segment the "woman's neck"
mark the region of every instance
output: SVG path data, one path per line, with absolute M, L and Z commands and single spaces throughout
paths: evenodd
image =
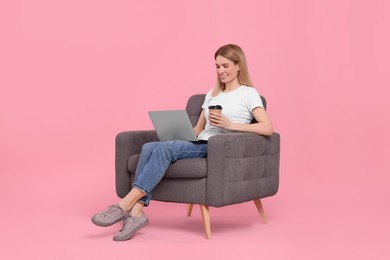
M 238 81 L 237 79 L 234 80 L 225 84 L 225 87 L 224 92 L 230 92 L 240 87 L 241 85 Z

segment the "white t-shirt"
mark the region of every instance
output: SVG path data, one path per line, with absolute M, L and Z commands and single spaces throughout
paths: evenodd
M 211 96 L 212 90 L 209 91 L 206 96 L 202 108 L 204 109 L 204 113 L 206 121 L 205 129 L 199 134 L 198 139 L 204 140 L 208 140 L 212 136 L 218 134 L 229 133 L 233 131 L 231 131 L 214 126 L 211 126 L 208 117 L 209 113 L 208 108 L 211 105 L 222 105 L 222 115 L 226 117 L 229 121 L 237 123 L 243 123 L 248 124 L 252 121 L 253 117 L 252 110 L 257 107 L 263 107 L 263 104 L 258 92 L 255 88 L 242 85 L 238 88 L 230 92 L 220 92 L 217 96 L 213 97 Z

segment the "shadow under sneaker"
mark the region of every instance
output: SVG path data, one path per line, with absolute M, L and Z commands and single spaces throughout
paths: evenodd
M 143 212 L 139 217 L 134 217 L 130 215 L 126 216 L 123 220 L 123 224 L 122 228 L 113 238 L 114 241 L 122 241 L 129 240 L 137 231 L 141 229 L 149 223 L 149 221 L 147 217 Z
M 115 205 L 112 205 L 106 210 L 102 212 L 95 214 L 91 219 L 94 224 L 98 226 L 106 227 L 114 224 L 124 219 L 127 214 L 127 213 L 122 210 L 119 206 L 118 204 L 113 204 Z

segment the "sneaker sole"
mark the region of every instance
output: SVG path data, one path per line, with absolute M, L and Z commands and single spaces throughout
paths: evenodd
M 138 231 L 144 227 L 149 224 L 149 220 L 147 219 L 145 222 L 138 226 L 130 233 L 129 234 L 129 235 L 125 237 L 117 238 L 114 236 L 113 239 L 115 241 L 126 241 L 132 238 L 133 235 Z
M 93 218 L 92 216 L 91 221 L 96 225 L 102 227 L 107 227 L 115 224 L 122 220 L 125 217 L 123 217 L 120 219 L 112 223 L 105 223 L 95 220 L 94 216 Z

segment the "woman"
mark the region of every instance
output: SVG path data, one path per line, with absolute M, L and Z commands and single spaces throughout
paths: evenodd
M 207 93 L 198 122 L 194 128 L 197 138 L 205 142 L 172 141 L 162 142 L 151 142 L 143 145 L 136 171 L 133 187 L 129 193 L 117 204 L 112 205 L 106 210 L 93 216 L 91 221 L 98 226 L 109 226 L 122 220 L 122 229 L 112 238 L 117 241 L 128 240 L 139 230 L 149 223 L 148 219 L 143 211 L 144 207 L 149 205 L 153 190 L 163 177 L 170 164 L 180 159 L 205 157 L 207 153 L 207 141 L 212 135 L 234 132 L 248 132 L 263 135 L 271 135 L 273 130 L 270 120 L 264 108 L 258 93 L 254 88 L 249 76 L 246 60 L 243 52 L 239 46 L 232 44 L 221 46 L 214 55 L 217 75 L 217 85 Z M 222 113 L 209 113 L 209 105 L 222 105 Z M 250 124 L 254 117 L 258 123 Z

